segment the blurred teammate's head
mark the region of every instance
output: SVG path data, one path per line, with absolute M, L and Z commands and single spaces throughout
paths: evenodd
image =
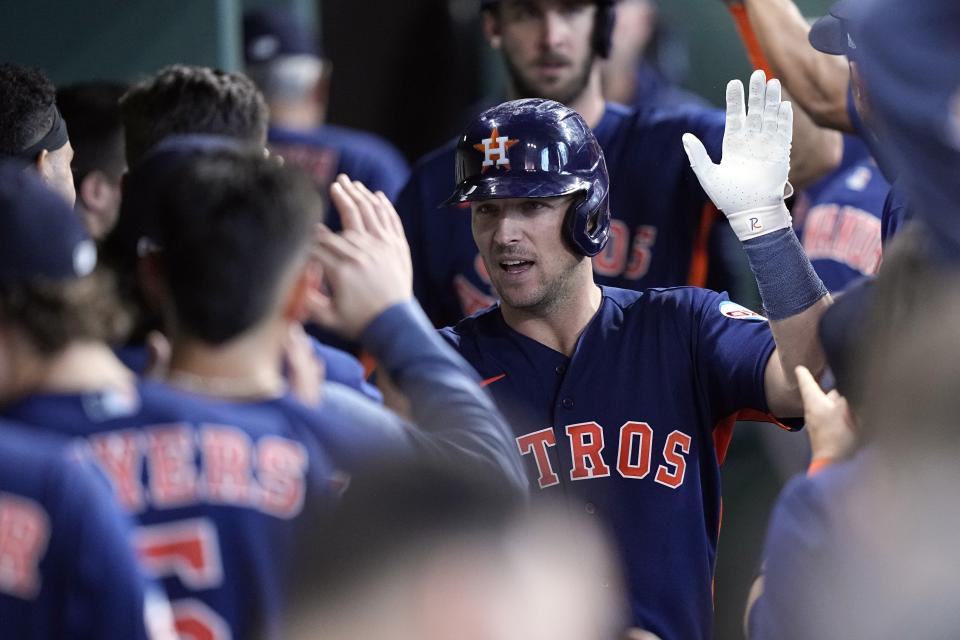
M 173 148 L 165 152 L 161 146 L 136 171 L 150 168 L 150 172 L 132 184 L 128 195 L 139 203 L 141 269 L 146 293 L 163 312 L 164 327 L 174 339 L 183 338 L 218 347 L 275 319 L 292 319 L 300 312 L 310 275 L 307 264 L 313 229 L 322 211 L 322 203 L 308 178 L 266 157 L 259 148 L 186 152 Z
M 304 535 L 286 619 L 287 637 L 297 640 L 391 637 L 400 640 L 464 639 L 471 640 L 598 640 L 614 637 L 622 621 L 623 594 L 605 542 L 592 524 L 555 505 L 532 508 L 493 478 L 481 477 L 435 464 L 419 464 L 383 466 L 354 478 L 345 492 L 341 506 Z
M 604 56 L 608 53 L 610 32 L 612 25 L 612 3 L 604 0 L 489 0 L 484 2 L 483 22 L 485 34 L 493 47 L 500 50 L 510 77 L 512 98 L 547 98 L 566 104 L 576 102 L 588 91 L 600 92 L 599 71 L 594 64 L 597 54 Z
M 96 250 L 70 206 L 36 177 L 15 163 L 3 162 L 0 166 L 0 320 L 0 400 L 28 391 L 33 376 L 46 360 L 54 358 L 73 342 L 102 342 L 118 339 L 127 326 L 113 295 L 109 280 L 101 271 L 95 271 Z
M 107 82 L 84 82 L 60 88 L 57 92 L 57 103 L 69 129 L 74 152 L 72 164 L 74 183 L 77 195 L 76 208 L 91 236 L 98 239 L 104 236 L 114 224 L 119 211 L 121 177 L 126 170 L 122 124 L 120 118 L 119 100 L 128 88 L 125 84 Z
M 25 166 L 33 166 L 49 186 L 61 195 L 72 205 L 76 197 L 71 169 L 73 153 L 66 126 L 57 108 L 55 89 L 40 69 L 5 63 L 0 65 L 0 157 L 17 160 Z
M 871 112 L 868 88 L 864 82 L 859 66 L 860 51 L 857 44 L 859 37 L 858 23 L 869 0 L 836 0 L 829 8 L 828 12 L 813 24 L 808 36 L 810 44 L 821 53 L 838 56 L 846 56 L 849 62 L 851 86 L 854 105 L 859 116 L 870 128 L 872 133 L 876 134 L 876 126 Z
M 325 120 L 331 64 L 323 58 L 314 33 L 290 10 L 279 7 L 264 7 L 246 13 L 244 17 L 244 56 L 247 74 L 262 91 L 270 110 L 271 121 L 282 126 L 292 128 L 314 128 Z
M 909 200 L 911 212 L 924 219 L 933 230 L 941 248 L 956 263 L 960 263 L 960 227 L 957 223 L 960 212 L 960 182 L 956 179 L 960 172 L 960 77 L 957 72 L 960 55 L 960 4 L 947 0 L 926 0 L 914 3 L 901 3 L 888 0 L 874 0 L 870 5 L 870 11 L 862 20 L 862 32 L 859 42 L 864 53 L 862 67 L 885 144 L 882 155 L 899 171 L 899 180 Z M 890 47 L 891 42 L 899 42 L 898 48 Z
M 266 142 L 268 111 L 262 96 L 251 80 L 239 73 L 231 73 L 204 67 L 174 65 L 162 69 L 153 76 L 134 85 L 122 98 L 120 103 L 125 136 L 127 165 L 132 168 L 148 150 L 168 136 L 179 134 L 209 134 L 226 136 L 263 147 Z

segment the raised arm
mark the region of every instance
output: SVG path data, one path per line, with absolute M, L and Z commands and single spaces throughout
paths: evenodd
M 337 235 L 324 227 L 319 231 L 317 256 L 329 291 L 317 294 L 313 302 L 313 318 L 325 327 L 351 339 L 357 339 L 374 356 L 408 400 L 416 427 L 404 426 L 402 433 L 414 449 L 423 453 L 476 462 L 487 467 L 522 490 L 526 490 L 526 476 L 508 424 L 480 384 L 473 369 L 440 338 L 412 296 L 410 255 L 398 216 L 383 193 L 371 194 L 364 186 L 341 176 L 330 191 L 341 217 L 345 231 Z
M 809 25 L 792 0 L 733 0 L 744 3 L 753 30 L 771 68 L 794 100 L 812 119 L 817 125 L 847 132 L 853 132 L 847 109 L 849 70 L 846 58 L 822 53 L 814 49 L 808 42 Z
M 764 370 L 766 399 L 771 412 L 780 417 L 802 416 L 802 404 L 794 368 L 802 364 L 817 376 L 824 370 L 825 358 L 817 335 L 817 325 L 831 298 L 810 264 L 792 228 L 791 218 L 784 203 L 789 169 L 793 122 L 792 108 L 789 102 L 782 102 L 779 81 L 762 82 L 763 73 L 757 70 L 751 78 L 749 108 L 745 111 L 743 85 L 739 80 L 730 81 L 727 88 L 727 119 L 724 137 L 722 161 L 718 166 L 711 161 L 700 141 L 691 134 L 684 134 L 683 143 L 692 167 L 705 191 L 727 217 L 733 230 L 741 241 L 756 279 L 777 348 Z

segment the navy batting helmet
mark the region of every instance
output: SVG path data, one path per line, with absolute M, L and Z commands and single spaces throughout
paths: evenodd
M 594 0 L 597 10 L 592 39 L 592 47 L 596 54 L 603 58 L 607 58 L 610 52 L 612 41 L 612 34 L 615 22 L 615 0 Z M 481 10 L 485 11 L 494 9 L 501 0 L 481 0 Z
M 524 99 L 503 103 L 480 114 L 467 128 L 458 141 L 456 153 L 456 189 L 444 204 L 508 198 L 540 198 L 578 194 L 566 215 L 565 228 L 568 239 L 577 250 L 588 256 L 594 256 L 602 250 L 608 238 L 610 223 L 609 196 L 609 179 L 602 150 L 588 125 L 579 114 L 558 102 L 542 99 Z

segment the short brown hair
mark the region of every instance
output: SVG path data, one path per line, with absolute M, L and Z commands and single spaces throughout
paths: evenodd
M 261 145 L 265 144 L 269 112 L 263 97 L 252 81 L 244 75 L 203 67 L 180 65 L 173 65 L 162 69 L 153 76 L 136 84 L 121 98 L 120 105 L 125 137 L 127 165 L 131 168 L 154 146 L 168 136 L 179 134 L 206 134 L 221 135 Z
M 21 282 L 0 282 L 0 322 L 16 326 L 38 352 L 44 355 L 53 355 L 61 351 L 73 341 L 80 340 L 101 341 L 116 345 L 125 337 L 130 325 L 129 316 L 123 310 L 115 295 L 112 275 L 107 271 L 100 269 L 80 279 Z

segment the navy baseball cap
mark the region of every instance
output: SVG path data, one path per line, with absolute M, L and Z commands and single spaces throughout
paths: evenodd
M 312 29 L 305 25 L 295 13 L 287 9 L 278 7 L 269 7 L 250 11 L 245 14 L 243 20 L 243 37 L 244 59 L 247 65 L 267 63 L 281 56 L 308 55 L 319 58 L 323 55 L 316 36 Z
M 0 280 L 9 282 L 39 279 L 59 280 L 84 276 L 93 271 L 97 261 L 97 251 L 73 209 L 62 197 L 48 188 L 34 171 L 23 168 L 22 163 L 0 160 Z
M 833 55 L 844 55 L 848 57 L 854 57 L 857 49 L 856 41 L 851 33 L 850 24 L 854 17 L 858 7 L 862 0 L 838 0 L 832 4 L 827 13 L 813 24 L 808 36 L 810 44 L 819 51 Z

